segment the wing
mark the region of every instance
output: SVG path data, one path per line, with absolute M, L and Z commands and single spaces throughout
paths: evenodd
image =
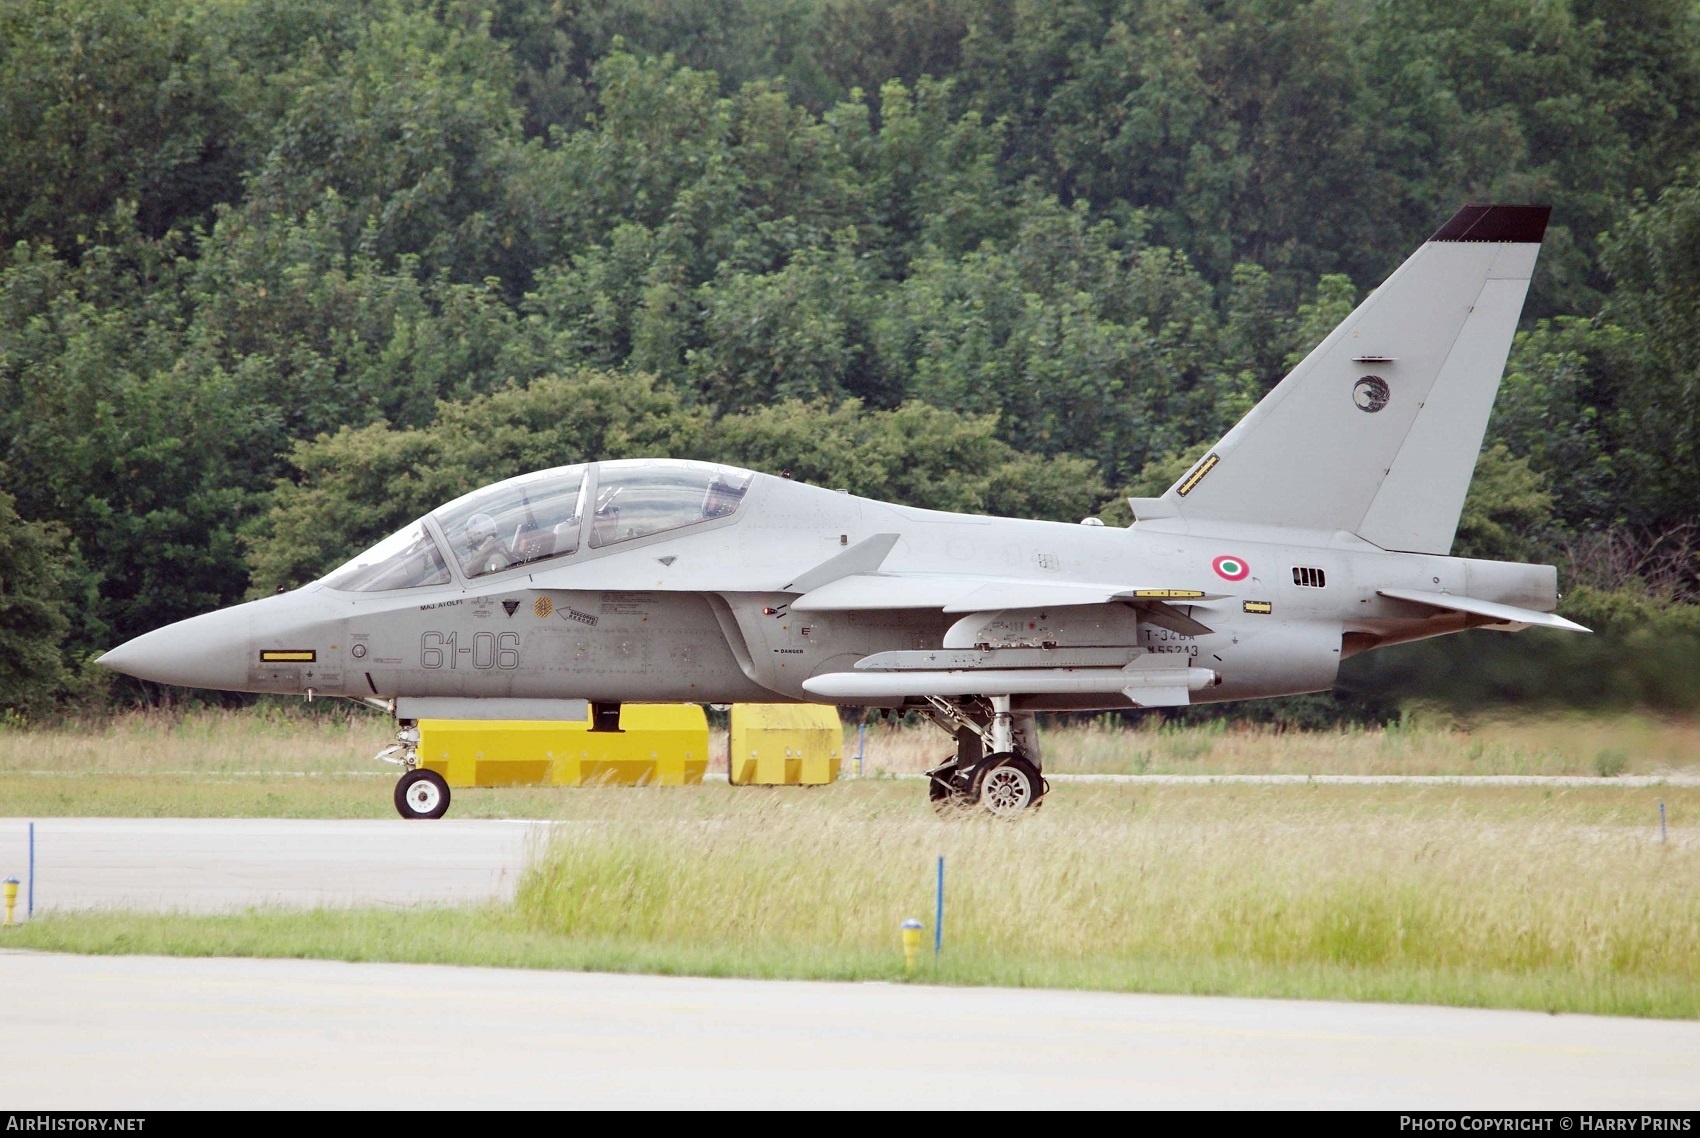
M 1178 599 L 1189 604 L 1221 599 L 1221 594 L 1210 594 L 1201 590 L 1166 587 L 1131 587 L 1124 584 L 1065 582 L 947 574 L 851 574 L 806 591 L 789 606 L 793 612 L 895 609 L 940 609 L 946 613 L 968 613 L 1003 609 L 1040 608 L 1101 604 L 1117 601 L 1161 603 Z

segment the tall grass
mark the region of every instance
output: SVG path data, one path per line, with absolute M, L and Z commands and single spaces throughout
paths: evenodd
M 609 799 L 600 824 L 563 828 L 519 886 L 515 911 L 529 930 L 585 941 L 707 946 L 766 958 L 783 951 L 805 960 L 890 952 L 901 919 L 931 916 L 933 859 L 942 853 L 947 865 L 946 945 L 955 960 L 1117 972 L 1231 967 L 1365 970 L 1399 975 L 1513 976 L 1596 990 L 1641 982 L 1663 991 L 1700 990 L 1700 850 L 1691 829 L 1661 846 L 1651 824 L 1632 827 L 1586 823 L 1573 807 L 1530 796 L 1504 799 L 1502 813 L 1463 799 L 1431 799 L 1416 809 L 1388 809 L 1388 799 L 1300 791 L 1212 797 L 1077 793 L 1018 823 L 939 821 L 873 798 L 827 808 L 774 794 L 726 800 L 715 817 L 664 818 L 643 801 Z
M 362 708 L 268 702 L 243 711 L 199 710 L 125 714 L 94 722 L 29 728 L 0 727 L 0 814 L 249 817 L 389 817 L 391 768 L 371 758 L 394 737 L 389 719 Z M 1464 725 L 1441 718 L 1414 716 L 1391 728 L 1306 732 L 1212 724 L 1178 727 L 1107 717 L 1043 731 L 1048 772 L 1386 774 L 1553 774 L 1582 775 L 1700 773 L 1700 724 L 1628 715 L 1584 718 L 1531 717 Z M 866 773 L 918 773 L 948 757 L 953 744 L 932 727 L 873 726 L 866 733 Z M 584 792 L 559 787 L 456 791 L 454 817 L 551 817 L 576 811 Z M 649 793 L 663 812 L 674 811 L 685 794 L 676 789 Z M 714 770 L 726 770 L 723 730 L 710 746 Z M 844 756 L 855 754 L 857 729 L 847 728 Z M 920 792 L 906 786 L 907 801 Z
M 308 713 L 287 703 L 268 702 L 243 710 L 135 711 L 84 723 L 0 730 L 0 773 L 26 771 L 65 773 L 92 771 L 132 774 L 162 773 L 208 775 L 261 772 L 326 773 L 384 769 L 370 759 L 394 738 L 394 725 L 379 713 L 347 703 L 332 713 Z
M 1649 774 L 1700 769 L 1700 724 L 1639 714 L 1593 715 L 1525 715 L 1463 723 L 1441 714 L 1419 711 L 1386 728 L 1353 726 L 1307 732 L 1260 724 L 1234 724 L 1221 720 L 1195 725 L 1168 725 L 1153 716 L 1138 720 L 1111 715 L 1041 731 L 1045 768 L 1056 773 L 1180 774 L 1271 773 L 1395 775 L 1580 775 Z M 931 727 L 870 726 L 864 737 L 867 770 L 915 774 L 943 762 L 953 750 L 950 741 Z M 854 726 L 846 732 L 845 755 L 853 754 L 858 743 Z
M 1417 713 L 1390 727 L 1303 731 L 1219 722 L 1186 726 L 1115 716 L 1051 726 L 1042 731 L 1045 766 L 1055 772 L 1148 773 L 1455 774 L 1645 774 L 1700 769 L 1700 723 L 1632 714 L 1601 716 L 1526 716 L 1464 724 L 1441 715 Z M 381 714 L 349 704 L 326 711 L 273 700 L 242 711 L 211 710 L 132 712 L 86 723 L 24 728 L 0 726 L 0 776 L 10 772 L 157 774 L 208 776 L 282 772 L 313 774 L 365 773 L 384 769 L 371 756 L 393 740 L 393 725 Z M 864 734 L 867 772 L 920 773 L 951 755 L 953 742 L 930 726 L 895 727 L 876 723 Z M 725 771 L 725 734 L 722 729 L 710 745 L 714 769 Z M 847 726 L 843 753 L 848 760 L 857 750 L 857 729 Z

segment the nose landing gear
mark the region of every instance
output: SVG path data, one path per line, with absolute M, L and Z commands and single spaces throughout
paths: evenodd
M 448 810 L 451 799 L 450 790 L 445 780 L 435 772 L 419 768 L 417 748 L 420 741 L 420 734 L 416 721 L 401 721 L 396 742 L 379 753 L 377 759 L 403 767 L 404 771 L 394 790 L 394 805 L 402 818 L 412 820 L 441 818 Z
M 975 717 L 971 708 L 930 696 L 928 715 L 937 725 L 955 735 L 958 753 L 949 761 L 929 772 L 929 800 L 942 817 L 980 811 L 1001 818 L 1013 818 L 1039 806 L 1049 787 L 1039 768 L 1036 726 L 1030 714 L 1015 716 L 1010 710 L 1010 698 L 1006 696 L 991 697 L 991 714 Z
M 394 801 L 399 814 L 406 819 L 439 819 L 447 812 L 451 797 L 449 787 L 441 776 L 430 770 L 415 769 L 405 773 L 397 783 L 394 794 Z

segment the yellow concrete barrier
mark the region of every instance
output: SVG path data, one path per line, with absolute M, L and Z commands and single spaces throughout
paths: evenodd
M 589 721 L 487 721 L 420 719 L 419 765 L 440 774 L 451 788 L 552 785 L 633 784 L 680 785 L 701 783 L 708 763 L 708 731 L 705 713 L 699 705 L 625 704 L 621 707 L 619 732 L 591 732 Z
M 813 785 L 833 782 L 838 776 L 841 762 L 842 729 L 836 708 L 810 704 L 734 704 L 730 714 L 729 781 L 735 785 Z

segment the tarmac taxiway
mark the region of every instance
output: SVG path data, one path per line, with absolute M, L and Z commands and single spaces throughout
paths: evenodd
M 118 908 L 205 913 L 268 906 L 295 908 L 468 903 L 508 898 L 531 850 L 551 825 L 545 822 L 446 819 L 428 823 L 401 820 L 49 818 L 35 820 L 35 906 L 38 911 Z M 28 821 L 0 818 L 0 876 L 27 877 Z
M 0 982 L 6 994 L 0 1058 L 10 1110 L 141 1111 L 172 1108 L 580 1108 L 613 1107 L 1076 1108 L 1137 1107 L 1691 1111 L 1700 1105 L 1700 1023 L 1427 1007 L 982 988 L 760 981 L 286 960 L 91 957 L 0 951 Z

